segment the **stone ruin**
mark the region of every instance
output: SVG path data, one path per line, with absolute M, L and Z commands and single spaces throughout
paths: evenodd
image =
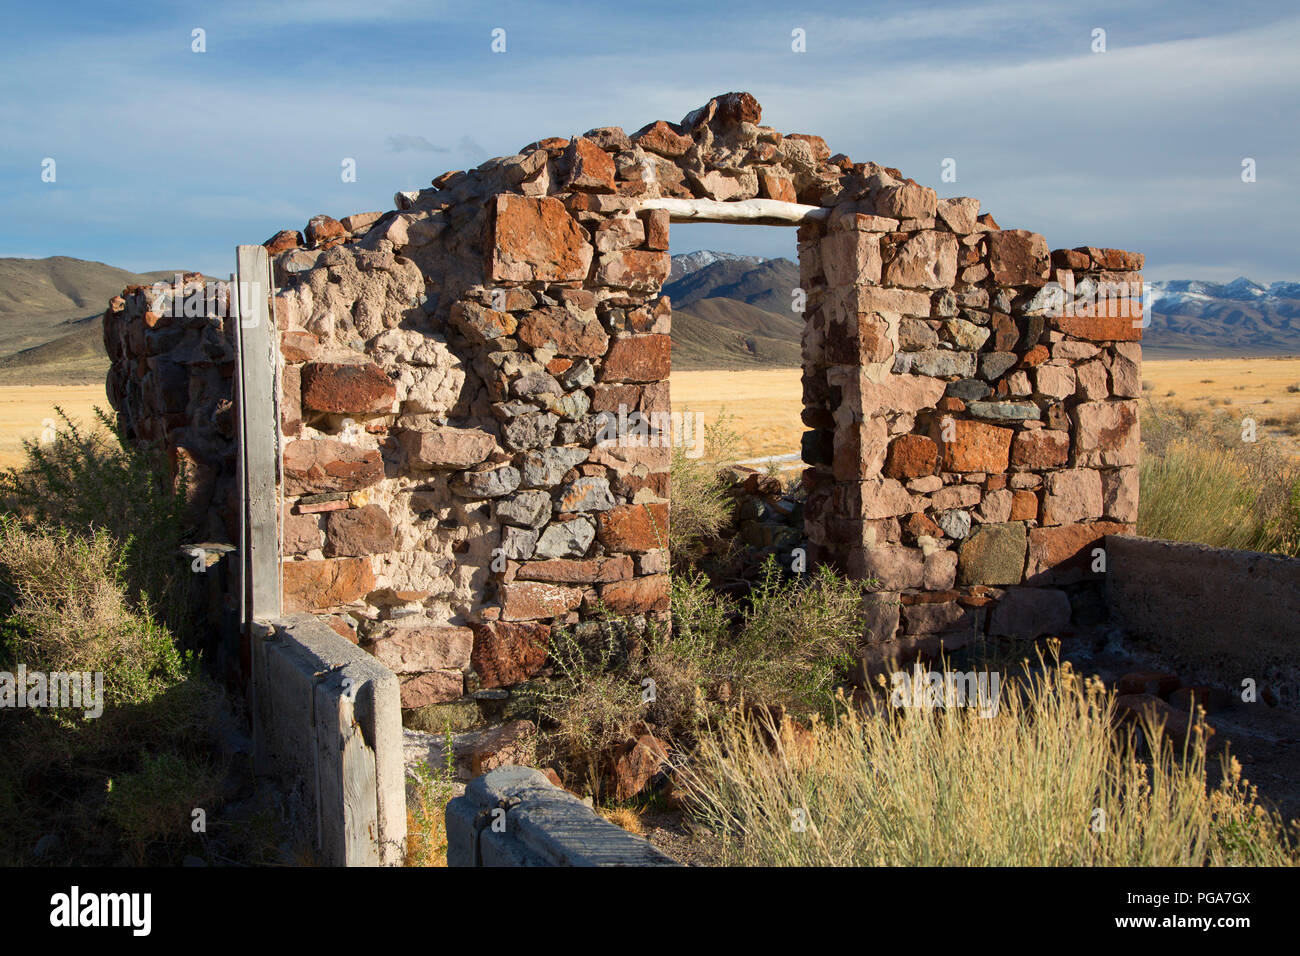
M 726 93 L 676 123 L 657 121 L 630 135 L 615 126 L 543 141 L 396 197 L 397 211 L 312 219 L 302 232 L 282 231 L 264 244 L 273 258 L 282 469 L 278 480 L 284 612 L 312 612 L 399 674 L 404 708 L 454 701 L 478 688 L 510 688 L 544 667 L 551 628 L 582 623 L 601 608 L 640 622 L 668 615 L 669 447 L 655 429 L 669 409 L 671 303 L 658 293 L 669 274 L 669 223 L 677 218 L 797 224 L 803 310 L 804 531 L 808 568 L 826 562 L 852 576 L 880 579 L 864 656 L 961 643 L 983 633 L 1035 636 L 1061 628 L 1097 600 L 1092 549 L 1105 534 L 1132 531 L 1137 511 L 1142 255 L 1094 247 L 1051 252 L 1040 234 L 1001 227 L 970 198 L 945 199 L 891 168 L 833 153 L 821 138 L 762 126 L 760 105 L 747 93 Z M 232 390 L 235 365 L 226 287 L 195 297 L 202 277 L 188 275 L 163 295 L 130 287 L 105 312 L 109 396 L 131 438 L 165 448 L 176 471 L 187 473 L 193 515 L 211 540 L 239 541 L 240 519 Z M 649 433 L 610 435 L 618 416 L 649 419 Z

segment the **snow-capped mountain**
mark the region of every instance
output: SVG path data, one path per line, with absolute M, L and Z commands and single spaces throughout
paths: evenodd
M 754 267 L 766 261 L 763 257 L 741 255 L 709 250 L 700 250 L 694 252 L 671 256 L 671 269 L 668 282 L 671 282 L 718 262 L 729 262 Z
M 1155 299 L 1171 303 L 1183 301 L 1203 301 L 1209 299 L 1224 299 L 1248 301 L 1270 298 L 1294 298 L 1300 290 L 1300 283 L 1276 282 L 1267 287 L 1243 277 L 1239 277 L 1229 282 L 1220 284 L 1198 280 L 1181 280 L 1149 281 Z
M 1172 280 L 1147 280 L 1152 296 L 1150 326 L 1143 335 L 1144 352 L 1150 357 L 1300 354 L 1300 283 L 1279 281 L 1266 286 L 1242 276 L 1225 283 L 1186 279 Z

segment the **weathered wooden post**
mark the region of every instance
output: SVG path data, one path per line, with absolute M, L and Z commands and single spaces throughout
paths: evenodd
M 280 451 L 276 351 L 277 339 L 268 301 L 273 290 L 268 252 L 260 245 L 240 245 L 237 251 L 237 282 L 238 320 L 235 333 L 238 372 L 237 393 L 239 440 L 238 456 L 241 497 L 241 605 L 245 632 L 253 621 L 267 621 L 280 617 L 282 611 L 278 514 Z

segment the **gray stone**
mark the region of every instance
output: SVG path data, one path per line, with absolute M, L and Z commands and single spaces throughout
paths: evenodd
M 588 446 L 594 443 L 602 428 L 602 421 L 600 416 L 587 414 L 572 422 L 561 422 L 557 430 L 556 438 L 557 444 L 566 445 L 578 444 Z
M 956 300 L 959 305 L 965 308 L 976 309 L 988 309 L 990 300 L 988 290 L 977 286 L 970 286 L 956 293 Z
M 557 508 L 562 512 L 606 511 L 614 507 L 615 503 L 607 478 L 593 476 L 579 478 L 561 490 Z
M 956 540 L 962 540 L 969 535 L 971 527 L 971 516 L 969 512 L 962 510 L 951 510 L 940 513 L 935 520 L 947 536 Z
M 1010 352 L 987 352 L 980 357 L 980 376 L 989 381 L 993 381 L 999 378 L 1014 366 L 1018 360 L 1017 354 Z
M 1041 413 L 1039 408 L 1034 402 L 990 402 L 978 401 L 968 404 L 968 410 L 972 416 L 983 419 L 1001 421 L 1014 421 L 1039 420 Z
M 513 450 L 523 450 L 540 448 L 552 444 L 558 422 L 557 416 L 548 412 L 517 415 L 502 424 L 502 436 L 507 446 Z
M 554 377 L 543 371 L 539 371 L 522 375 L 511 383 L 511 392 L 517 396 L 524 398 L 534 398 L 546 395 L 560 396 L 564 392 Z
M 958 398 L 968 402 L 984 398 L 992 392 L 992 388 L 987 383 L 974 378 L 965 378 L 948 384 L 945 390 L 945 395 Z
M 595 381 L 595 369 L 592 363 L 585 358 L 576 363 L 562 375 L 562 380 L 565 387 L 571 389 L 579 389 L 591 386 Z
M 533 557 L 541 559 L 582 557 L 595 539 L 595 527 L 593 522 L 586 518 L 575 518 L 567 520 L 553 522 L 546 527 L 539 538 Z
M 911 372 L 922 375 L 937 377 L 959 376 L 967 379 L 975 374 L 976 366 L 976 355 L 966 351 L 929 349 L 916 352 L 900 352 L 895 358 L 894 371 L 898 374 L 905 374 Z
M 521 561 L 532 557 L 539 537 L 539 532 L 535 530 L 516 527 L 505 527 L 502 534 L 501 548 L 506 557 L 512 560 Z
M 551 496 L 545 491 L 523 491 L 510 498 L 499 501 L 496 506 L 497 519 L 504 523 L 529 528 L 539 528 L 549 520 L 552 512 Z
M 446 862 L 448 867 L 476 867 L 482 865 L 479 850 L 480 834 L 490 821 L 487 810 L 464 795 L 450 800 L 445 808 Z
M 527 488 L 552 487 L 560 483 L 566 473 L 578 464 L 586 460 L 589 454 L 588 449 L 582 448 L 553 447 L 537 451 L 530 451 L 524 456 L 522 464 L 522 485 Z
M 500 497 L 511 493 L 519 487 L 521 479 L 520 471 L 508 464 L 486 471 L 462 473 L 450 483 L 451 490 L 459 496 L 473 499 Z

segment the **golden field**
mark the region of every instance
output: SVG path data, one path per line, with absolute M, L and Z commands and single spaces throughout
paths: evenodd
M 1300 437 L 1300 356 L 1277 359 L 1146 360 L 1143 367 L 1146 396 L 1159 403 L 1230 412 L 1235 417 L 1255 417 L 1263 434 L 1286 435 L 1291 442 Z M 740 455 L 747 458 L 798 452 L 802 433 L 800 369 L 794 368 L 741 371 L 678 371 L 670 377 L 674 411 L 702 412 L 710 423 L 725 413 L 742 437 Z M 102 384 L 61 386 L 0 386 L 0 467 L 11 467 L 22 458 L 21 440 L 38 438 L 46 420 L 55 418 L 54 405 L 62 406 L 75 420 L 91 421 L 94 405 L 109 408 Z
M 94 422 L 94 406 L 110 411 L 103 384 L 91 385 L 45 386 L 0 386 L 0 469 L 17 465 L 23 458 L 22 440 L 38 440 L 47 422 L 57 422 L 57 415 L 53 408 L 58 404 L 75 422 Z
M 672 373 L 670 382 L 673 412 L 702 413 L 710 424 L 723 414 L 731 416 L 731 425 L 741 436 L 739 451 L 741 459 L 798 452 L 804 427 L 800 418 L 802 406 L 801 371 L 798 367 L 739 371 L 681 371 Z
M 1143 362 L 1144 396 L 1159 404 L 1180 406 L 1200 411 L 1215 410 L 1229 414 L 1238 422 L 1250 416 L 1257 422 L 1259 436 L 1282 439 L 1300 448 L 1300 363 L 1300 356 L 1274 359 L 1205 359 Z

